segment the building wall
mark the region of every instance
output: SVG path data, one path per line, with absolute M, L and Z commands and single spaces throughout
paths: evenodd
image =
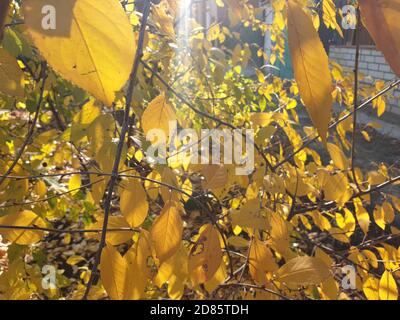
M 371 84 L 377 80 L 383 80 L 387 82 L 396 79 L 396 75 L 392 71 L 390 67 L 387 63 L 382 53 L 375 48 L 375 46 L 366 46 L 360 48 L 360 55 L 359 70 L 367 77 L 363 80 L 365 84 Z M 354 70 L 356 49 L 354 46 L 330 46 L 329 53 L 329 57 L 344 67 Z M 395 97 L 394 99 L 387 99 L 387 111 L 395 113 L 400 115 L 400 87 L 392 91 L 392 93 Z

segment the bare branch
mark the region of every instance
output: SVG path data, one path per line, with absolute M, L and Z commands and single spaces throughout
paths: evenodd
M 100 263 L 102 251 L 106 241 L 106 237 L 112 197 L 113 191 L 119 176 L 119 167 L 122 155 L 122 152 L 125 141 L 126 135 L 129 129 L 129 120 L 134 88 L 136 81 L 137 74 L 141 58 L 143 54 L 145 34 L 147 24 L 147 20 L 150 13 L 151 1 L 147 0 L 145 4 L 141 24 L 139 35 L 138 46 L 136 53 L 132 71 L 130 76 L 126 99 L 126 103 L 123 123 L 120 136 L 111 177 L 107 191 L 107 196 L 104 203 L 104 218 L 102 232 L 98 251 L 96 255 L 90 278 L 87 285 L 85 292 L 82 299 L 86 300 L 89 294 L 98 270 L 98 266 Z

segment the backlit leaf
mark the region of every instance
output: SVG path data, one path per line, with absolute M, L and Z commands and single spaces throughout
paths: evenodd
M 208 224 L 202 227 L 198 238 L 195 245 L 191 249 L 189 257 L 189 273 L 194 285 L 207 282 L 212 278 L 219 268 L 222 261 L 222 250 L 220 244 L 219 234 L 216 228 L 210 224 Z
M 24 91 L 23 87 L 24 75 L 17 62 L 15 58 L 8 53 L 4 48 L 0 48 L 0 92 L 11 96 L 22 97 L 24 96 Z
M 379 298 L 382 300 L 398 300 L 398 290 L 396 282 L 391 272 L 390 272 L 386 270 L 383 274 L 379 282 Z
M 386 59 L 395 73 L 400 77 L 400 62 L 399 58 L 400 54 L 400 40 L 398 36 L 400 31 L 400 28 L 398 22 L 398 18 L 400 14 L 400 0 L 360 0 L 359 2 L 362 16 L 366 26 L 376 45 L 379 50 L 382 51 Z
M 331 275 L 330 271 L 326 264 L 317 258 L 306 256 L 301 257 L 297 257 L 290 260 L 277 271 L 277 281 L 285 283 L 289 285 L 315 285 L 321 283 Z
M 63 1 L 53 0 L 26 0 L 24 4 L 25 23 L 33 41 L 49 64 L 66 79 L 86 90 L 110 107 L 115 98 L 115 92 L 120 91 L 128 79 L 132 68 L 135 52 L 135 41 L 129 20 L 118 1 L 102 0 L 67 0 Z M 55 27 L 43 29 L 42 20 L 53 18 L 46 15 L 55 13 Z M 49 8 L 49 6 L 55 7 L 55 12 L 51 11 L 42 13 L 43 8 Z
M 169 122 L 176 120 L 175 112 L 173 108 L 168 102 L 166 98 L 164 93 L 163 93 L 150 102 L 143 114 L 141 121 L 144 133 L 147 135 L 150 130 L 155 129 L 162 130 L 167 137 L 169 133 Z
M 166 260 L 172 256 L 179 248 L 180 244 L 182 240 L 183 224 L 181 219 L 180 214 L 174 202 L 167 202 L 164 207 L 159 216 L 155 220 L 152 227 L 151 232 L 151 239 L 154 244 L 155 251 L 158 258 L 161 262 Z
M 310 116 L 322 139 L 325 145 L 328 130 L 328 126 L 331 118 L 332 101 L 332 93 L 333 89 L 331 75 L 328 63 L 328 58 L 317 32 L 314 27 L 311 18 L 305 13 L 300 5 L 294 0 L 288 0 L 288 30 L 289 44 L 294 70 L 295 78 L 298 85 L 301 97 Z
M 252 244 L 250 248 L 249 261 L 249 270 L 252 277 L 256 282 L 261 284 L 265 284 L 267 280 L 265 275 L 269 272 L 275 271 L 277 270 L 277 266 L 275 262 L 271 251 L 264 242 L 255 237 Z
M 46 228 L 46 224 L 45 221 L 32 211 L 24 210 L 25 211 L 13 213 L 0 217 L 0 225 L 6 226 L 23 227 L 37 227 Z M 42 239 L 44 235 L 43 231 L 24 230 L 18 229 L 6 229 L 0 228 L 0 234 L 5 238 L 10 241 L 20 245 L 24 245 L 33 244 L 38 242 Z
M 143 223 L 147 216 L 149 208 L 149 204 L 148 204 L 145 191 L 142 185 L 138 179 L 132 179 L 129 179 L 127 183 L 122 184 L 121 188 L 120 197 L 120 205 L 121 211 L 127 221 L 131 227 L 139 227 Z

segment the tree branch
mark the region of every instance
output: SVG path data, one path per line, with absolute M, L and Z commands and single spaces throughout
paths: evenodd
M 145 34 L 148 17 L 150 13 L 151 1 L 147 0 L 144 6 L 144 8 L 139 35 L 138 45 L 132 71 L 130 76 L 126 99 L 126 103 L 123 123 L 112 172 L 112 175 L 107 190 L 107 196 L 104 203 L 104 218 L 102 232 L 98 250 L 95 259 L 90 278 L 87 285 L 85 292 L 82 299 L 85 300 L 87 299 L 94 281 L 95 276 L 97 275 L 98 267 L 100 263 L 102 251 L 106 241 L 106 237 L 112 197 L 113 191 L 119 176 L 119 167 L 122 155 L 123 146 L 125 142 L 126 135 L 129 129 L 129 119 L 132 100 L 138 70 L 141 58 L 143 54 Z
M 357 115 L 358 93 L 358 84 L 359 68 L 360 46 L 360 42 L 359 40 L 360 36 L 361 22 L 360 9 L 358 6 L 357 11 L 357 25 L 355 33 L 356 49 L 355 61 L 354 78 L 354 98 L 353 119 L 352 142 L 351 154 L 351 158 L 350 162 L 353 179 L 358 190 L 356 191 L 361 191 L 361 188 L 358 182 L 357 177 L 355 171 L 355 151 L 356 143 L 357 121 Z

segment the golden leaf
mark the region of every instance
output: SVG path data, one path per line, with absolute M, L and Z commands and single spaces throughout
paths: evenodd
M 277 266 L 274 260 L 273 255 L 271 251 L 264 242 L 255 237 L 250 248 L 249 259 L 249 270 L 250 274 L 256 283 L 265 284 L 267 279 L 265 275 L 269 272 L 277 271 Z
M 179 212 L 174 202 L 167 202 L 164 207 L 159 216 L 155 220 L 152 227 L 151 232 L 151 239 L 154 245 L 154 248 L 158 259 L 162 262 L 170 258 L 179 248 L 182 239 L 183 227 L 183 223 Z
M 15 58 L 8 53 L 4 48 L 0 48 L 0 92 L 11 96 L 18 97 L 24 97 L 24 90 L 23 85 L 24 79 L 24 75 L 17 62 Z
M 146 196 L 146 193 L 142 185 L 138 179 L 130 178 L 127 183 L 123 183 L 120 190 L 120 208 L 122 213 L 127 221 L 131 227 L 139 227 L 145 220 L 148 214 L 149 206 Z
M 128 300 L 139 299 L 143 297 L 145 284 L 148 277 L 149 276 L 147 268 L 147 259 L 150 254 L 150 250 L 148 244 L 148 235 L 144 231 L 140 236 L 137 244 L 133 247 L 122 257 L 120 253 L 112 245 L 107 244 L 102 253 L 100 267 L 100 272 L 102 283 L 110 298 L 114 300 Z
M 125 230 L 127 231 L 108 231 L 106 236 L 106 240 L 108 244 L 114 245 L 118 245 L 126 242 L 131 239 L 133 235 L 133 231 Z M 131 227 L 127 222 L 124 217 L 120 216 L 110 216 L 108 222 L 108 229 L 122 229 L 120 228 L 128 229 Z M 88 230 L 101 230 L 103 226 L 103 219 L 104 218 L 100 217 L 97 222 L 87 227 Z M 97 232 L 91 232 L 84 235 L 88 238 L 100 239 L 100 232 L 96 233 Z
M 33 41 L 49 64 L 66 79 L 87 91 L 110 107 L 115 99 L 115 93 L 122 89 L 129 77 L 133 64 L 135 53 L 135 41 L 130 23 L 122 7 L 118 1 L 100 0 L 66 0 L 62 1 L 54 0 L 26 0 L 24 4 L 25 25 Z M 42 13 L 43 8 L 51 8 L 55 8 L 55 12 L 49 11 L 48 15 L 55 14 L 54 20 L 57 25 L 53 26 L 49 23 L 49 27 L 45 30 L 42 25 L 43 20 L 52 18 Z
M 199 236 L 196 243 L 191 249 L 189 257 L 189 272 L 193 285 L 204 283 L 211 279 L 217 271 L 221 264 L 222 260 L 222 251 L 220 243 L 219 234 L 216 228 L 209 223 L 201 228 Z
M 299 88 L 300 95 L 311 118 L 321 137 L 324 144 L 326 143 L 328 128 L 331 117 L 331 112 L 333 101 L 332 95 L 333 89 L 331 75 L 329 68 L 328 58 L 317 32 L 314 27 L 312 21 L 303 10 L 301 6 L 294 0 L 288 0 L 288 34 L 289 44 L 294 70 L 295 78 Z
M 164 93 L 163 93 L 157 97 L 149 103 L 142 116 L 141 123 L 146 136 L 150 130 L 155 129 L 164 131 L 165 136 L 169 134 L 169 122 L 177 120 L 174 110 L 167 101 Z
M 382 276 L 379 282 L 379 296 L 380 300 L 398 300 L 398 290 L 396 282 L 391 272 L 390 272 L 386 270 L 382 275 Z
M 368 276 L 364 282 L 363 285 L 363 291 L 368 300 L 379 300 L 379 279 L 376 278 L 372 276 Z
M 316 285 L 320 283 L 329 278 L 331 274 L 329 269 L 326 264 L 317 258 L 306 256 L 297 257 L 290 260 L 278 270 L 277 274 L 277 281 L 285 283 L 289 285 Z
M 342 150 L 337 146 L 333 144 L 329 143 L 327 145 L 328 151 L 332 160 L 334 165 L 339 169 L 342 170 L 347 170 L 349 166 L 349 162 Z
M 398 23 L 398 19 L 400 15 L 400 0 L 360 0 L 359 2 L 362 16 L 366 26 L 377 47 L 383 54 L 394 72 L 400 77 L 400 62 L 399 58 L 400 54 L 400 40 L 399 36 L 400 29 Z
M 0 225 L 4 226 L 23 227 L 38 227 L 45 228 L 46 226 L 45 221 L 32 211 L 25 210 L 23 211 L 10 214 L 0 217 Z M 33 244 L 38 242 L 42 239 L 44 235 L 43 231 L 24 230 L 18 229 L 0 229 L 0 234 L 5 238 L 10 241 L 20 245 L 26 245 Z
M 71 176 L 68 184 L 68 188 L 71 194 L 72 195 L 76 195 L 79 191 L 81 187 L 81 175 L 79 174 L 75 174 Z
M 203 174 L 204 178 L 202 182 L 202 187 L 207 190 L 209 189 L 212 190 L 224 187 L 228 180 L 228 172 L 226 168 L 222 165 L 205 165 L 201 173 Z

